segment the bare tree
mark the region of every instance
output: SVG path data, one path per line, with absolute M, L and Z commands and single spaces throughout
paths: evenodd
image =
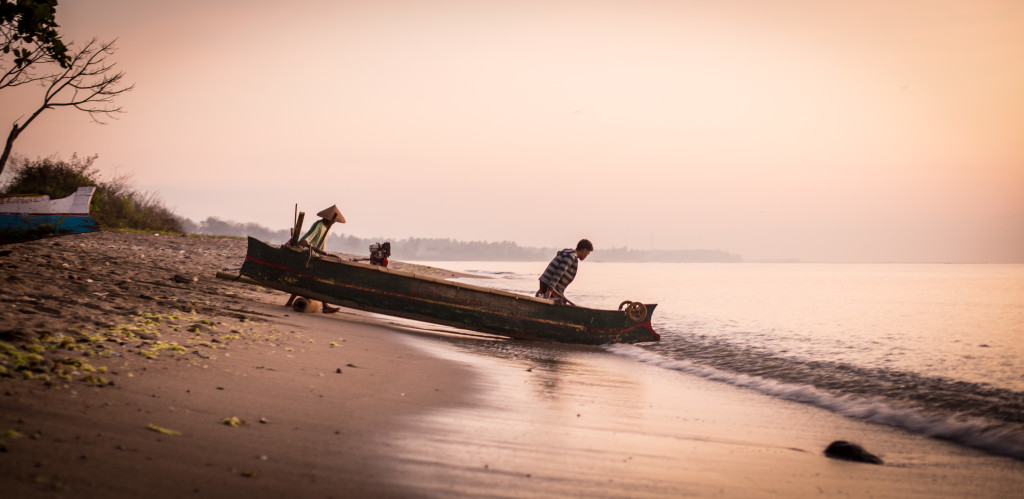
M 70 53 L 66 65 L 58 64 L 47 51 L 39 47 L 21 54 L 23 60 L 0 75 L 0 89 L 34 83 L 40 84 L 45 90 L 42 102 L 31 114 L 21 117 L 13 123 L 0 159 L 0 174 L 3 170 L 18 137 L 44 110 L 69 107 L 88 113 L 93 121 L 105 125 L 105 119 L 115 119 L 117 114 L 122 112 L 122 107 L 115 102 L 118 96 L 133 89 L 134 85 L 125 85 L 124 72 L 115 70 L 116 63 L 108 58 L 115 52 L 114 41 L 100 43 L 95 37 L 81 49 Z M 39 68 L 55 66 L 57 70 L 44 74 Z

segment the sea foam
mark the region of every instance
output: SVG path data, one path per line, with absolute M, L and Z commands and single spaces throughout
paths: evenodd
M 816 406 L 856 419 L 896 427 L 935 438 L 947 440 L 988 452 L 1024 460 L 1024 427 L 1011 423 L 993 422 L 978 418 L 965 418 L 956 414 L 935 414 L 911 407 L 902 407 L 888 400 L 843 394 L 834 394 L 806 384 L 802 385 L 787 383 L 762 377 L 730 372 L 685 360 L 670 358 L 634 345 L 619 344 L 606 347 L 608 351 L 651 365 L 754 390 L 771 396 Z

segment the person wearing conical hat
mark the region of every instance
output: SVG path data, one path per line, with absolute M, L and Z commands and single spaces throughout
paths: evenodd
M 332 206 L 321 211 L 316 215 L 321 218 L 314 223 L 298 242 L 301 245 L 310 247 L 323 252 L 325 248 L 328 231 L 334 223 L 346 223 L 345 219 L 336 205 Z
M 321 211 L 317 215 L 320 219 L 313 223 L 309 230 L 296 242 L 300 245 L 309 247 L 314 250 L 320 252 L 325 252 L 326 241 L 329 230 L 334 223 L 346 223 L 345 219 L 336 205 L 332 206 Z M 334 313 L 340 310 L 336 307 L 332 307 L 323 302 L 322 313 Z M 285 306 L 291 306 L 297 295 L 292 294 Z

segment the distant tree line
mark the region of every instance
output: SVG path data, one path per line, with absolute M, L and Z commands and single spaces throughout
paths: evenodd
M 369 245 L 390 240 L 394 259 L 410 261 L 546 261 L 553 257 L 560 248 L 523 247 L 511 241 L 492 242 L 476 241 L 461 241 L 448 238 L 409 238 L 394 240 L 383 238 L 361 238 L 350 235 L 333 233 L 328 236 L 326 247 L 329 251 L 359 255 L 369 255 Z M 718 250 L 636 250 L 623 248 L 601 248 L 593 256 L 594 261 L 619 262 L 742 262 L 742 256 Z M 209 217 L 198 223 L 185 219 L 181 225 L 189 233 L 245 237 L 250 236 L 270 243 L 281 244 L 289 239 L 289 229 L 272 230 L 253 223 L 239 223 L 223 220 L 217 217 Z
M 173 214 L 155 194 L 138 192 L 131 188 L 128 175 L 104 181 L 92 165 L 98 156 L 80 157 L 74 154 L 69 161 L 55 157 L 31 159 L 15 156 L 9 180 L 0 186 L 0 194 L 46 194 L 55 199 L 68 196 L 81 186 L 98 186 L 90 205 L 90 214 L 106 229 L 124 229 L 189 234 L 244 237 L 251 236 L 270 243 L 279 244 L 286 242 L 290 236 L 288 229 L 275 230 L 253 223 L 241 223 L 210 217 L 197 223 Z M 547 261 L 561 248 L 522 247 L 511 241 L 492 242 L 431 238 L 409 238 L 394 240 L 383 238 L 361 238 L 350 235 L 334 233 L 328 236 L 327 249 L 334 252 L 368 256 L 370 244 L 387 241 L 391 242 L 393 259 L 410 261 Z M 618 262 L 739 262 L 743 259 L 738 255 L 718 250 L 636 250 L 623 248 L 601 248 L 592 256 L 595 261 Z

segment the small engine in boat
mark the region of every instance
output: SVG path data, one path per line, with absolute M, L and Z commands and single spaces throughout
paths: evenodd
M 389 262 L 389 258 L 391 254 L 391 247 L 390 242 L 385 242 L 381 243 L 374 243 L 369 246 L 370 254 L 370 263 L 376 265 L 387 267 Z

